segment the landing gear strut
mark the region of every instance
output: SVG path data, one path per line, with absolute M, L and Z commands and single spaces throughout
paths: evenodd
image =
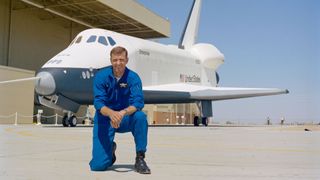
M 212 112 L 212 102 L 210 101 L 204 100 L 206 101 L 203 101 L 197 102 L 197 105 L 200 112 L 200 116 L 201 122 L 204 126 L 208 126 L 208 117 L 212 117 L 213 113 Z M 194 119 L 194 126 L 199 126 L 199 118 L 197 115 Z

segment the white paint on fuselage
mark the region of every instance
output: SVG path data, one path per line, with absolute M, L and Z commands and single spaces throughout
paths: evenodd
M 183 76 L 196 76 L 201 78 L 201 65 L 196 63 L 196 58 L 187 51 L 165 45 L 159 44 L 153 42 L 146 43 L 145 42 L 137 44 L 135 51 L 135 66 L 134 70 L 138 72 L 145 86 L 149 85 L 164 84 L 177 83 L 183 81 Z M 195 84 L 201 84 L 199 82 Z
M 138 73 L 142 80 L 144 86 L 183 82 L 201 85 L 201 79 L 205 78 L 202 72 L 203 68 L 199 60 L 187 50 L 180 49 L 171 45 L 166 45 L 125 35 L 110 31 L 101 29 L 88 29 L 78 34 L 75 40 L 82 36 L 81 43 L 74 43 L 48 61 L 42 68 L 88 68 L 99 69 L 110 65 L 109 52 L 114 47 L 110 45 L 106 46 L 96 41 L 92 43 L 87 43 L 88 38 L 93 35 L 108 37 L 112 37 L 115 41 L 117 45 L 125 47 L 129 53 L 129 62 L 127 66 Z

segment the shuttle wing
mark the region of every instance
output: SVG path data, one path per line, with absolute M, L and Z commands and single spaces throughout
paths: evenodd
M 203 100 L 209 100 L 213 101 L 230 99 L 234 99 L 251 97 L 272 95 L 285 94 L 289 92 L 287 89 L 283 90 L 274 88 L 246 88 L 224 87 L 217 87 L 203 86 L 181 83 L 176 84 L 166 84 L 162 85 L 150 86 L 143 87 L 144 94 L 146 103 L 185 103 L 198 101 Z

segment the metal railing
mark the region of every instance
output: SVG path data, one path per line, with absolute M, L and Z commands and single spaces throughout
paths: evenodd
M 14 126 L 19 124 L 19 119 L 22 118 L 32 118 L 32 122 L 34 122 L 36 119 L 37 124 L 36 122 L 37 125 L 46 124 L 53 124 L 51 123 L 41 123 L 41 121 L 44 122 L 48 122 L 48 120 L 53 118 L 54 120 L 54 125 L 57 126 L 58 126 L 59 119 L 61 119 L 61 122 L 64 116 L 62 116 L 56 113 L 57 114 L 46 116 L 41 114 L 29 115 L 20 114 L 17 112 L 14 113 L 9 115 L 0 115 L 0 124 L 10 124 L 12 123 L 3 123 L 3 121 L 1 120 L 6 119 L 7 121 L 13 121 Z M 87 115 L 86 116 L 78 117 L 76 118 L 79 120 L 83 119 L 83 120 L 87 119 L 91 119 L 93 118 Z M 24 122 L 23 124 L 25 124 Z

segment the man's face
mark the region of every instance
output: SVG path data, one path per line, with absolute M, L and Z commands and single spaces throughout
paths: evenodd
M 125 70 L 126 65 L 128 61 L 127 56 L 126 58 L 126 54 L 127 53 L 123 52 L 120 54 L 112 54 L 111 57 L 111 63 L 113 67 L 113 71 L 115 76 L 122 76 Z

